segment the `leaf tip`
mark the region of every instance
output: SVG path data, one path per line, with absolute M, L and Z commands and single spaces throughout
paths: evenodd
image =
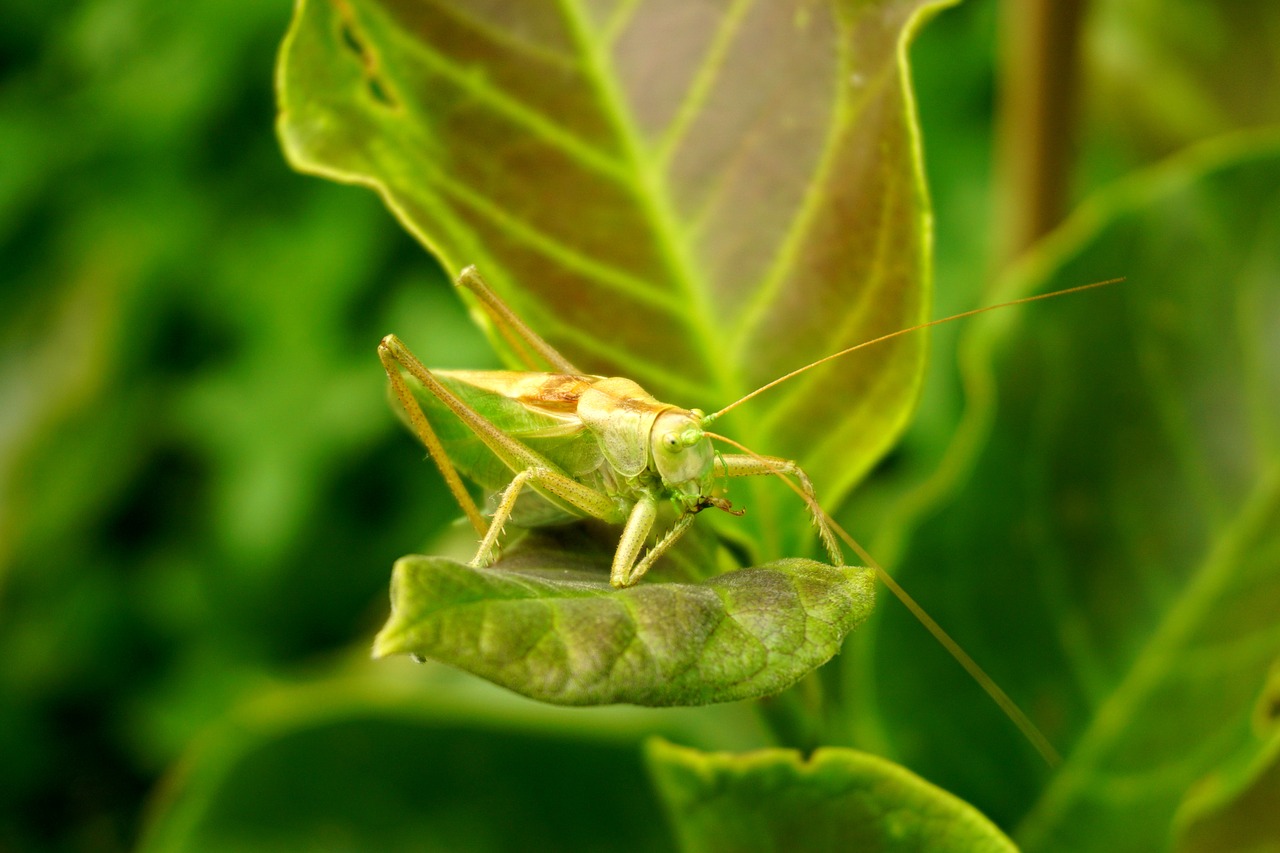
M 371 653 L 372 659 L 377 660 L 385 658 L 401 652 L 394 640 L 387 635 L 387 631 L 384 628 L 375 638 L 372 646 Z

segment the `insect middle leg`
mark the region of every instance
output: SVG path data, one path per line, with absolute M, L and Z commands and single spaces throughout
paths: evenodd
M 609 497 L 559 472 L 540 467 L 535 467 L 519 472 L 502 492 L 488 531 L 484 536 L 472 561 L 473 566 L 482 567 L 491 564 L 497 556 L 498 542 L 504 527 L 514 510 L 521 492 L 527 484 L 537 487 L 544 493 L 550 493 L 580 510 L 583 514 L 605 521 L 615 522 L 619 520 L 616 505 Z
M 822 510 L 816 499 L 815 493 L 809 477 L 796 462 L 776 457 L 758 456 L 743 454 L 727 454 L 717 458 L 725 477 L 740 477 L 762 475 L 791 475 L 797 479 L 825 549 L 834 566 L 844 565 L 843 554 Z
M 633 586 L 690 527 L 695 517 L 692 513 L 682 515 L 653 547 L 640 556 L 658 515 L 658 498 L 652 494 L 642 494 L 636 501 L 627 517 L 611 566 L 610 583 L 617 588 Z M 538 485 L 575 505 L 585 497 L 558 490 L 569 484 L 592 494 L 614 507 L 612 500 L 572 480 L 565 484 L 563 475 L 538 468 L 532 468 L 518 473 L 502 493 L 489 530 L 481 544 L 473 563 L 477 566 L 487 565 L 493 560 L 501 530 L 514 510 L 520 494 L 526 484 Z M 590 508 L 582 506 L 583 510 L 600 518 L 607 518 L 597 512 L 606 509 L 600 503 Z
M 622 535 L 614 559 L 611 574 L 611 585 L 620 588 L 635 585 L 662 556 L 679 540 L 692 524 L 696 516 L 691 513 L 682 514 L 669 530 L 641 557 L 640 550 L 646 540 L 656 517 L 656 499 L 647 497 L 638 502 L 634 508 Z

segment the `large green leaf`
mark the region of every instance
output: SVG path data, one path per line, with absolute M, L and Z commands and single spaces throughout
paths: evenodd
M 376 188 L 401 220 L 452 271 L 473 263 L 532 325 L 591 371 L 630 376 L 661 398 L 710 411 L 796 366 L 846 346 L 920 321 L 927 303 L 928 223 L 903 48 L 935 1 L 640 3 L 597 0 L 500 4 L 479 0 L 301 0 L 283 50 L 279 74 L 281 136 L 290 160 L 299 169 Z M 917 394 L 925 342 L 913 335 L 806 376 L 733 421 L 737 436 L 762 452 L 796 458 L 811 469 L 823 496 L 834 501 L 881 455 L 901 431 Z M 792 525 L 754 523 L 765 536 L 794 536 L 807 528 L 800 512 Z
M 375 656 L 409 653 L 449 663 L 532 698 L 567 705 L 626 703 L 645 705 L 696 705 L 776 694 L 832 657 L 849 631 L 864 620 L 874 607 L 874 577 L 871 570 L 833 567 L 795 558 L 720 575 L 703 583 L 649 583 L 618 591 L 608 584 L 607 561 L 557 549 L 526 548 L 490 568 L 476 569 L 443 557 L 409 556 L 397 562 L 392 584 L 392 616 L 375 641 Z
M 744 754 L 706 753 L 654 739 L 648 747 L 649 764 L 685 851 L 817 851 L 822 850 L 968 852 L 1017 850 L 991 822 L 969 805 L 902 768 L 877 757 L 847 749 L 822 748 L 806 759 L 794 750 L 762 750 Z
M 907 764 L 1012 826 L 1028 850 L 1155 850 L 1170 837 L 1173 815 L 1184 794 L 1219 765 L 1249 763 L 1267 741 L 1251 720 L 1280 644 L 1280 306 L 1280 145 L 1267 138 L 1202 149 L 1129 182 L 1087 208 L 1033 258 L 1021 279 L 1022 290 L 1041 291 L 1127 272 L 1125 284 L 978 324 L 965 357 L 972 402 L 948 476 L 962 474 L 959 484 L 915 531 L 901 572 L 904 581 L 1034 717 L 1064 752 L 1064 763 L 1051 778 L 982 695 L 899 614 L 889 612 L 876 646 L 883 717 Z M 931 719 L 940 694 L 948 696 L 945 726 Z

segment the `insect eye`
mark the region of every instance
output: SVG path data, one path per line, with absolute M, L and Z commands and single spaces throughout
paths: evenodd
M 680 438 L 674 433 L 666 433 L 662 440 L 664 445 L 669 449 L 674 450 L 678 448 L 680 444 Z

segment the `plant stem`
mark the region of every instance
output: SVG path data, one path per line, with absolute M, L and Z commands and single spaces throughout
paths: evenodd
M 999 73 L 1000 95 L 996 145 L 997 161 L 997 270 L 1002 268 L 1062 220 L 1067 204 L 1075 151 L 1074 136 L 1079 78 L 1079 43 L 1088 0 L 1004 0 L 1001 7 Z
M 778 746 L 797 749 L 806 754 L 825 744 L 820 710 L 823 706 L 822 687 L 815 673 L 811 673 L 795 685 L 779 694 L 757 700 L 756 706 L 765 724 L 771 731 Z

